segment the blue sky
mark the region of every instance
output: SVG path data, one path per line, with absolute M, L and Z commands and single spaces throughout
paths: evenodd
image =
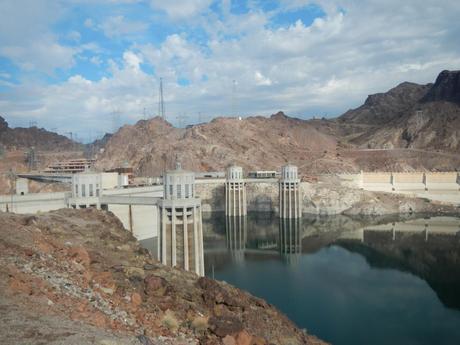
M 164 82 L 167 119 L 174 124 L 189 124 L 223 115 L 232 116 L 268 115 L 281 110 L 296 117 L 335 116 L 361 104 L 368 94 L 387 90 L 405 80 L 423 83 L 431 82 L 442 69 L 460 69 L 460 6 L 457 1 L 401 1 L 309 0 L 249 0 L 245 1 L 217 0 L 2 0 L 0 4 L 0 114 L 13 126 L 26 126 L 32 121 L 43 127 L 63 133 L 73 131 L 81 140 L 88 141 L 125 123 L 131 124 L 144 117 L 157 115 L 158 86 L 160 76 Z

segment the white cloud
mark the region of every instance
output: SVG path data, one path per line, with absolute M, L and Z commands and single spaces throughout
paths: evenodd
M 0 2 L 0 55 L 9 59 L 14 63 L 27 70 L 43 71 L 50 74 L 57 68 L 68 68 L 72 66 L 74 61 L 73 56 L 77 53 L 77 49 L 65 46 L 59 43 L 58 36 L 52 33 L 49 28 L 51 24 L 55 22 L 64 11 L 58 1 L 50 0 L 20 0 L 18 1 L 4 1 Z
M 99 29 L 101 29 L 107 37 L 113 38 L 113 37 L 129 35 L 142 33 L 148 29 L 148 24 L 140 21 L 132 21 L 127 19 L 121 15 L 113 16 L 107 18 L 103 23 L 99 25 Z
M 86 18 L 83 24 L 83 25 L 88 28 L 94 28 L 95 26 L 94 21 L 90 18 Z
M 189 18 L 201 13 L 208 8 L 211 4 L 213 0 L 189 0 L 185 1 L 177 0 L 170 0 L 166 1 L 162 0 L 150 0 L 152 8 L 161 10 L 167 13 L 167 15 L 173 19 L 180 19 Z
M 123 55 L 123 58 L 127 67 L 134 71 L 139 71 L 140 69 L 140 65 L 142 62 L 143 61 L 141 56 L 137 55 L 134 53 L 130 51 L 126 51 Z
M 442 69 L 458 69 L 460 65 L 460 46 L 454 44 L 460 36 L 460 6 L 454 1 L 447 0 L 442 3 L 427 0 L 422 7 L 416 0 L 406 0 L 403 5 L 397 0 L 380 1 L 370 0 L 365 2 L 320 0 L 326 14 L 309 25 L 299 20 L 286 26 L 270 25 L 272 14 L 253 9 L 242 15 L 231 14 L 228 8 L 229 2 L 221 4 L 225 13 L 220 17 L 208 11 L 209 1 L 185 2 L 171 1 L 167 2 L 151 1 L 153 8 L 162 10 L 179 23 L 166 38 L 154 43 L 149 36 L 144 35 L 138 44 L 133 44 L 109 61 L 109 75 L 93 82 L 83 76 L 75 76 L 57 85 L 26 85 L 12 86 L 11 96 L 0 96 L 0 104 L 10 116 L 27 116 L 55 123 L 52 127 L 68 126 L 68 115 L 72 114 L 81 121 L 73 125 L 83 129 L 98 126 L 108 131 L 111 127 L 110 112 L 119 108 L 124 120 L 133 121 L 142 117 L 142 110 L 145 106 L 149 114 L 156 112 L 158 77 L 164 77 L 167 117 L 174 123 L 176 115 L 185 113 L 196 121 L 198 112 L 212 116 L 230 114 L 232 106 L 232 92 L 233 80 L 237 81 L 235 98 L 239 115 L 262 114 L 267 115 L 281 109 L 293 115 L 338 115 L 347 109 L 361 104 L 368 94 L 386 90 L 405 80 L 423 83 L 431 82 Z M 73 65 L 74 50 L 91 49 L 95 55 L 87 59 L 94 64 L 100 65 L 103 54 L 97 46 L 62 47 L 50 32 L 37 38 L 26 30 L 19 37 L 35 37 L 37 42 L 22 39 L 28 46 L 0 37 L 6 44 L 0 46 L 24 68 L 43 68 L 50 71 L 57 66 L 64 68 Z M 102 28 L 110 39 L 122 35 L 141 34 L 145 28 L 141 22 L 130 22 L 123 15 L 111 13 L 99 24 L 86 20 L 85 25 L 98 29 Z M 196 39 L 189 27 L 180 25 L 190 21 L 210 36 L 206 41 Z M 300 0 L 284 0 L 285 9 L 296 9 L 312 2 Z M 155 72 L 154 76 L 147 74 L 139 67 L 143 64 Z M 44 24 L 37 23 L 37 27 L 47 28 L 46 19 Z M 180 85 L 177 81 L 186 79 L 190 82 Z M 49 57 L 53 57 L 52 63 L 47 62 Z
M 67 47 L 59 44 L 53 36 L 44 36 L 26 45 L 4 45 L 0 47 L 0 54 L 8 58 L 25 70 L 33 70 L 43 71 L 51 75 L 56 68 L 70 68 L 74 63 L 74 55 L 77 53 L 78 49 L 71 47 Z
M 102 59 L 98 56 L 93 56 L 90 58 L 90 62 L 93 64 L 98 66 L 102 64 Z
M 81 39 L 81 34 L 77 31 L 73 30 L 67 34 L 67 38 L 75 42 L 79 42 Z
M 270 86 L 272 83 L 270 79 L 264 76 L 261 72 L 257 71 L 256 71 L 254 75 L 255 81 L 256 81 L 256 85 L 263 86 Z

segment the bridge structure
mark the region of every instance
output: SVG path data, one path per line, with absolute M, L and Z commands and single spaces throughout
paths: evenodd
M 65 183 L 70 184 L 72 180 L 72 175 L 74 174 L 68 173 L 40 173 L 36 172 L 38 173 L 22 173 L 15 175 L 20 178 L 24 178 L 40 182 L 54 182 Z

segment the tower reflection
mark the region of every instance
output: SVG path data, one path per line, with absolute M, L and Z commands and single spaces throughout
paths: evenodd
M 226 216 L 226 239 L 227 247 L 230 252 L 233 261 L 239 263 L 243 263 L 246 248 L 247 238 L 247 216 Z
M 301 227 L 301 218 L 280 218 L 279 223 L 279 248 L 280 254 L 285 261 L 290 264 L 294 264 L 298 263 L 302 250 L 300 231 Z

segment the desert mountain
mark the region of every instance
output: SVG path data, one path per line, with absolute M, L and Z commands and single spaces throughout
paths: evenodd
M 65 150 L 75 149 L 75 147 L 81 145 L 64 136 L 53 132 L 48 131 L 42 128 L 33 127 L 27 128 L 11 128 L 3 117 L 0 116 L 0 145 L 8 149 L 24 149 L 34 147 L 38 150 L 46 151 Z
M 306 164 L 310 170 L 314 159 L 317 166 L 330 164 L 330 155 L 335 155 L 337 140 L 333 136 L 319 131 L 307 121 L 288 117 L 280 112 L 269 118 L 258 116 L 240 120 L 236 118 L 217 118 L 209 123 L 197 125 L 184 129 L 175 128 L 160 118 L 154 118 L 147 121 L 143 120 L 132 126 L 124 126 L 108 140 L 105 151 L 99 160 L 100 167 L 109 168 L 128 162 L 134 166 L 139 174 L 156 175 L 173 166 L 175 160 L 179 159 L 186 168 L 198 171 L 222 170 L 232 163 L 240 165 L 247 169 L 262 169 L 267 170 L 276 169 L 289 161 L 303 168 Z
M 444 71 L 439 74 L 434 84 L 421 85 L 410 83 L 403 83 L 392 89 L 386 93 L 369 96 L 364 104 L 360 107 L 349 111 L 338 118 L 338 123 L 364 124 L 368 126 L 360 133 L 355 133 L 355 137 L 349 141 L 362 147 L 375 148 L 408 148 L 457 152 L 460 148 L 460 71 Z
M 361 170 L 387 170 L 400 171 L 423 170 L 451 170 L 460 167 L 460 156 L 456 153 L 460 148 L 460 95 L 460 71 L 443 71 L 434 84 L 421 85 L 405 82 L 386 92 L 369 96 L 361 107 L 348 111 L 337 119 L 305 120 L 289 117 L 280 112 L 270 117 L 255 116 L 243 119 L 219 117 L 208 123 L 191 126 L 185 129 L 175 127 L 160 118 L 140 121 L 134 125 L 126 125 L 107 140 L 104 151 L 98 158 L 99 168 L 112 168 L 128 163 L 134 167 L 137 174 L 145 176 L 158 176 L 166 169 L 172 168 L 176 159 L 180 160 L 185 168 L 197 171 L 221 171 L 233 163 L 240 165 L 246 170 L 277 170 L 281 165 L 290 162 L 299 166 L 301 174 L 339 172 L 357 172 Z M 390 150 L 375 151 L 374 148 Z
M 399 118 L 416 107 L 421 98 L 426 95 L 432 84 L 422 85 L 408 82 L 404 82 L 385 93 L 381 93 L 369 95 L 363 105 L 355 109 L 348 111 L 338 118 L 340 122 L 348 122 L 373 125 L 383 125 Z

